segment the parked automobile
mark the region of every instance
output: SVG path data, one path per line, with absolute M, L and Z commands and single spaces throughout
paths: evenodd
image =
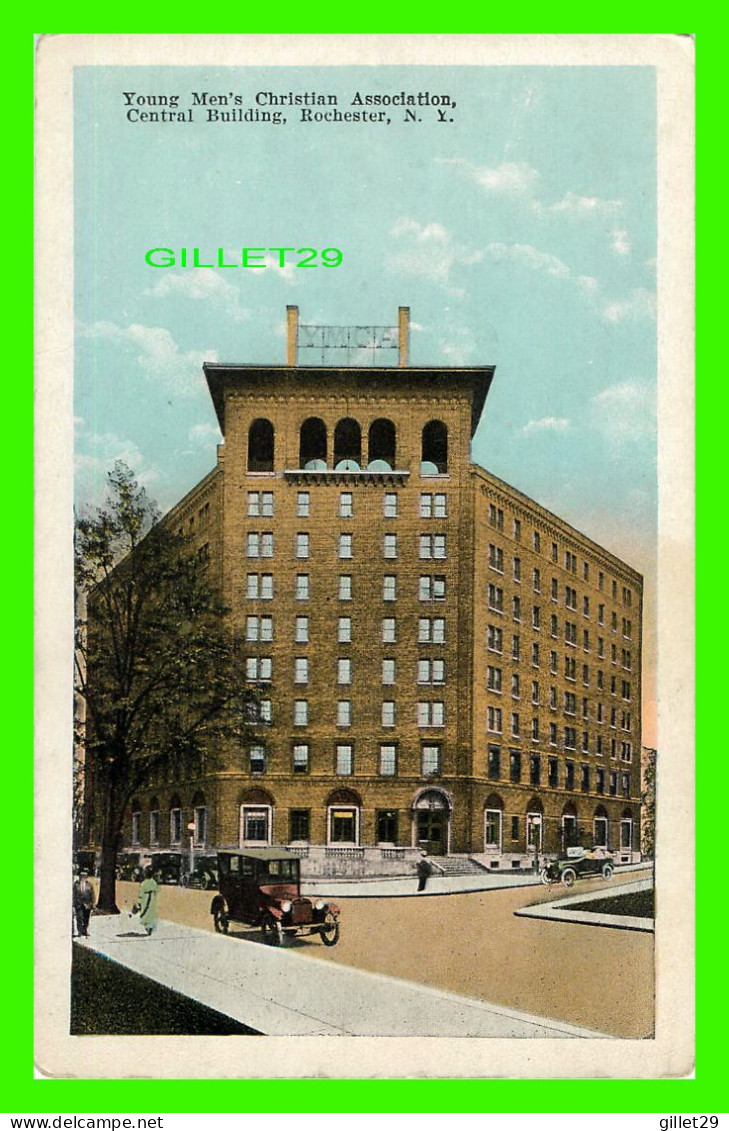
M 183 872 L 183 855 L 178 852 L 159 852 L 150 854 L 149 861 L 161 884 L 181 884 Z
M 573 886 L 577 878 L 600 875 L 607 880 L 611 880 L 614 873 L 614 856 L 609 850 L 601 846 L 597 846 L 589 850 L 582 848 L 568 848 L 566 856 L 547 861 L 540 871 L 541 881 L 545 884 L 560 882 L 569 888 Z
M 216 890 L 218 886 L 218 873 L 217 856 L 200 856 L 195 858 L 193 871 L 185 873 L 182 881 L 185 886 L 193 888 L 208 890 Z
M 144 873 L 144 866 L 140 852 L 126 852 L 117 857 L 116 870 L 116 878 L 120 880 L 139 882 L 143 879 Z
M 320 899 L 313 900 L 300 895 L 300 863 L 297 856 L 285 849 L 255 848 L 236 851 L 220 851 L 217 856 L 219 893 L 213 898 L 210 909 L 216 931 L 227 933 L 232 920 L 260 926 L 265 940 L 274 945 L 281 944 L 284 935 L 319 935 L 324 945 L 334 947 L 340 936 L 339 908 L 336 904 Z

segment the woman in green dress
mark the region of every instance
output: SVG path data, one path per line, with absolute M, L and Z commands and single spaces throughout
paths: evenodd
M 145 871 L 145 877 L 139 888 L 138 899 L 140 918 L 148 936 L 151 935 L 157 924 L 159 886 L 151 866 L 146 866 Z

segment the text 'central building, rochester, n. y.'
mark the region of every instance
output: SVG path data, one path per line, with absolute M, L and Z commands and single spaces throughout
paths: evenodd
M 494 367 L 409 367 L 407 308 L 400 308 L 398 329 L 382 341 L 398 348 L 398 366 L 300 366 L 298 309 L 288 307 L 287 365 L 205 364 L 204 370 L 223 437 L 216 468 L 174 508 L 168 519 L 191 531 L 232 614 L 234 629 L 245 643 L 248 680 L 257 688 L 260 742 L 196 781 L 154 783 L 132 802 L 124 838 L 127 847 L 175 848 L 189 819 L 199 847 L 293 845 L 306 873 L 407 871 L 423 849 L 431 856 L 468 854 L 490 868 L 529 867 L 537 852 L 557 852 L 571 845 L 609 845 L 621 860 L 638 859 L 640 802 L 642 577 L 636 571 L 470 459 L 470 446 L 493 377 Z

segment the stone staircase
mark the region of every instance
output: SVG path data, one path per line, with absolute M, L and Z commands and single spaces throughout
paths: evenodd
M 489 870 L 476 861 L 464 855 L 447 855 L 427 858 L 432 867 L 434 876 L 442 874 L 450 876 L 457 876 L 483 874 Z

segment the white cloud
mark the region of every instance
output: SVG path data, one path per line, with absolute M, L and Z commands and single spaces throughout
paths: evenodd
M 543 252 L 528 244 L 516 244 L 490 243 L 486 249 L 487 255 L 495 261 L 506 261 L 515 262 L 533 270 L 543 272 L 553 276 L 569 278 L 571 274 L 568 266 L 556 256 Z
M 102 339 L 128 348 L 135 353 L 137 362 L 144 373 L 168 390 L 183 396 L 193 396 L 203 391 L 202 365 L 204 361 L 217 361 L 217 354 L 213 350 L 197 351 L 181 351 L 168 330 L 162 327 L 151 327 L 138 324 L 122 327 L 110 321 L 100 321 L 78 328 L 79 336 L 91 339 Z
M 554 417 L 550 416 L 535 420 L 530 420 L 520 429 L 518 434 L 526 436 L 538 433 L 552 432 L 557 433 L 564 433 L 570 426 L 570 421 L 566 418 Z
M 629 256 L 632 250 L 632 244 L 627 230 L 623 229 L 614 228 L 611 234 L 612 242 L 612 247 L 616 254 L 623 257 Z
M 144 291 L 145 295 L 159 298 L 180 296 L 195 301 L 202 301 L 217 309 L 222 310 L 228 317 L 237 322 L 247 321 L 251 316 L 250 310 L 241 305 L 241 293 L 236 285 L 215 270 L 193 270 L 164 274 L 151 287 Z
M 188 435 L 189 440 L 194 444 L 206 448 L 211 444 L 220 444 L 223 438 L 220 430 L 218 426 L 210 423 L 201 423 L 190 428 Z
M 652 386 L 640 382 L 628 381 L 606 388 L 591 399 L 592 416 L 594 425 L 610 442 L 619 445 L 626 442 L 644 441 L 656 435 L 656 400 L 655 391 Z
M 397 220 L 390 230 L 390 235 L 401 243 L 387 255 L 386 266 L 393 273 L 418 276 L 442 286 L 449 287 L 451 270 L 456 266 L 472 265 L 482 260 L 483 252 L 477 249 L 471 249 L 455 244 L 449 231 L 439 223 L 421 224 L 409 218 L 404 217 Z
M 84 505 L 101 505 L 108 493 L 107 474 L 117 460 L 124 462 L 133 472 L 140 486 L 148 488 L 159 480 L 159 471 L 156 466 L 148 462 L 135 442 L 111 432 L 100 433 L 84 431 L 83 421 L 79 420 L 79 432 L 76 442 L 77 449 L 74 458 L 77 493 Z
M 627 299 L 614 301 L 606 304 L 601 311 L 601 315 L 604 320 L 611 323 L 616 323 L 627 321 L 649 320 L 655 318 L 656 308 L 656 295 L 645 288 L 634 288 Z
M 536 189 L 540 174 L 534 167 L 522 162 L 503 162 L 497 166 L 480 166 L 461 158 L 448 159 L 436 158 L 436 163 L 453 165 L 489 193 L 514 196 L 531 196 Z
M 567 216 L 578 218 L 592 216 L 600 216 L 613 215 L 621 210 L 623 206 L 622 202 L 618 200 L 606 200 L 596 197 L 591 197 L 580 195 L 569 190 L 560 200 L 550 205 L 545 205 L 535 202 L 535 209 L 541 212 L 563 214 Z

